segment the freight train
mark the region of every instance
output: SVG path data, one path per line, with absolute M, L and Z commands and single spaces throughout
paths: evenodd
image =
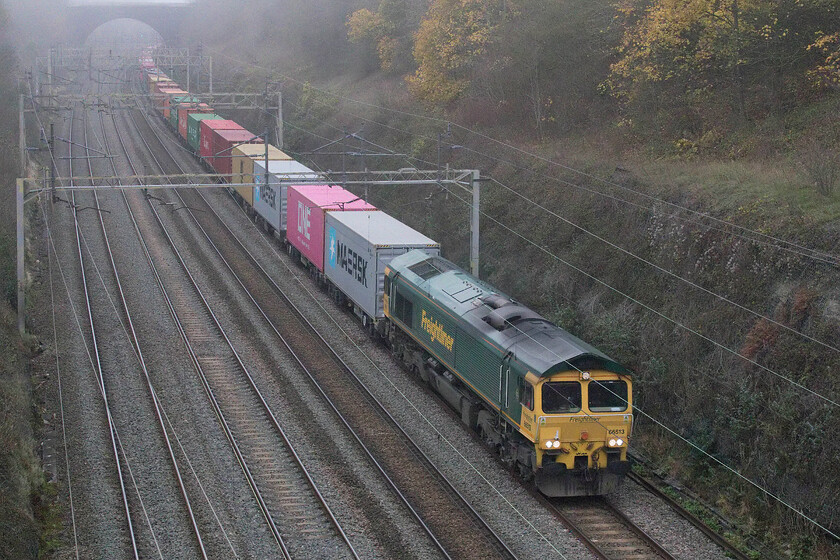
M 339 186 L 327 184 L 323 177 L 230 120 L 225 120 L 159 70 L 149 56 L 140 59 L 145 84 L 158 110 L 189 149 L 210 169 L 224 178 L 240 203 L 267 230 L 282 239 L 291 255 L 302 263 L 340 306 L 350 309 L 370 334 L 386 343 L 395 358 L 438 393 L 523 479 L 533 479 L 539 491 L 550 496 L 598 495 L 614 491 L 629 469 L 627 450 L 633 424 L 631 372 L 601 352 L 441 256 L 439 244 Z

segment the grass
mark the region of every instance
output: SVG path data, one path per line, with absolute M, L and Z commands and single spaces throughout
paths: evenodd
M 828 196 L 818 193 L 808 177 L 791 162 L 783 161 L 773 164 L 764 162 L 730 161 L 701 162 L 695 161 L 658 161 L 644 166 L 644 178 L 650 182 L 654 191 L 671 192 L 700 199 L 711 212 L 720 217 L 736 220 L 740 223 L 748 222 L 772 224 L 778 221 L 805 220 L 813 225 L 822 226 L 837 220 L 840 215 L 840 192 Z
M 0 305 L 0 348 L 5 349 L 0 355 L 0 446 L 4 451 L 0 456 L 0 525 L 4 526 L 0 534 L 0 558 L 37 558 L 39 530 L 31 502 L 40 472 L 38 461 L 34 453 L 35 445 L 30 420 L 32 416 L 32 405 L 25 364 L 26 357 L 15 331 L 15 316 L 10 311 L 6 302 L 2 301 Z

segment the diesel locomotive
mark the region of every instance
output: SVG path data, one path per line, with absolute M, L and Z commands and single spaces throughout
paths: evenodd
M 149 90 L 158 108 L 183 141 L 209 168 L 226 177 L 236 198 L 267 231 L 277 234 L 337 303 L 351 310 L 370 333 L 383 339 L 397 359 L 414 372 L 456 410 L 465 424 L 478 431 L 523 478 L 534 480 L 538 489 L 548 496 L 603 495 L 615 489 L 629 469 L 627 448 L 633 424 L 632 385 L 628 370 L 598 350 L 440 256 L 440 245 L 337 185 L 297 183 L 306 180 L 319 180 L 321 176 L 273 146 L 267 146 L 233 121 L 223 119 L 164 75 L 147 56 L 141 60 Z
M 605 494 L 615 489 L 629 469 L 627 447 L 632 428 L 632 386 L 628 371 L 609 357 L 439 256 L 415 250 L 394 258 L 386 269 L 384 303 L 387 321 L 383 328 L 395 356 L 430 385 L 460 414 L 462 421 L 479 432 L 523 478 L 534 478 L 538 490 L 549 496 L 572 496 Z

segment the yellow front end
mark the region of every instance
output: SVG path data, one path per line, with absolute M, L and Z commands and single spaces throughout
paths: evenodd
M 523 408 L 523 426 L 532 426 L 530 437 L 535 443 L 537 475 L 537 485 L 546 495 L 561 496 L 603 494 L 614 490 L 628 470 L 627 447 L 632 428 L 632 389 L 630 379 L 626 376 L 604 371 L 581 372 L 575 371 L 558 374 L 546 379 L 540 379 L 535 385 L 535 399 L 533 413 Z

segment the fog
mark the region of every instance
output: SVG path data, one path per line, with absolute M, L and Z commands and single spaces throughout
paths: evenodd
M 184 5 L 197 3 L 197 0 L 69 0 L 67 3 L 70 7 L 83 6 L 110 5 Z

